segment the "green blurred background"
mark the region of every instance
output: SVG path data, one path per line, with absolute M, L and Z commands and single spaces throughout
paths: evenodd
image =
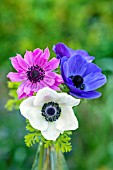
M 13 69 L 10 63 L 9 58 L 16 55 L 18 53 L 23 55 L 26 50 L 32 50 L 38 47 L 43 49 L 49 46 L 51 53 L 51 57 L 56 56 L 52 51 L 52 45 L 61 42 L 65 43 L 70 47 L 74 49 L 86 49 L 91 55 L 96 57 L 95 61 L 103 70 L 107 77 L 108 81 L 106 85 L 103 88 L 99 89 L 103 94 L 101 98 L 93 100 L 83 100 L 77 110 L 76 114 L 79 121 L 80 127 L 77 131 L 73 132 L 73 136 L 72 141 L 73 149 L 70 153 L 65 155 L 70 170 L 113 170 L 113 0 L 17 0 L 19 1 L 11 0 L 0 0 L 0 74 L 0 147 L 0 170 L 30 170 L 35 154 L 37 146 L 31 148 L 27 148 L 24 143 L 24 136 L 26 135 L 25 124 L 25 119 L 21 116 L 19 112 L 15 110 L 11 112 L 7 111 L 4 106 L 9 97 L 8 95 L 7 80 L 6 76 L 8 72 L 12 71 Z

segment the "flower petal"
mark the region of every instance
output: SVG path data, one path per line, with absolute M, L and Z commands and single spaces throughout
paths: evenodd
M 51 86 L 55 83 L 55 79 L 47 77 L 46 75 L 43 80 L 47 85 Z
M 50 55 L 50 53 L 48 47 L 44 50 L 44 53 L 42 57 L 47 60 L 49 59 Z
M 17 54 L 16 57 L 11 57 L 10 59 L 13 66 L 19 73 L 26 73 L 28 70 L 29 66 L 25 60 L 24 60 L 20 54 Z
M 72 108 L 67 106 L 68 107 L 62 107 L 61 110 L 61 114 L 59 118 L 58 117 L 58 121 L 57 119 L 55 123 L 57 129 L 62 131 L 69 130 L 76 130 L 78 127 L 78 122 L 76 116 L 75 116 L 73 111 Z
M 66 45 L 62 43 L 59 43 L 53 46 L 53 50 L 57 55 L 58 60 L 59 59 L 63 57 L 64 56 L 70 57 L 71 56 L 70 51 L 70 50 Z
M 84 98 L 91 99 L 99 98 L 101 95 L 101 93 L 96 91 L 92 91 L 84 92 L 79 94 L 78 92 L 78 94 L 70 91 L 70 93 L 69 91 L 70 95 L 80 98 Z
M 59 65 L 60 61 L 59 59 L 54 58 L 49 61 L 47 65 L 47 68 L 45 67 L 45 70 L 49 71 L 48 70 L 50 71 L 55 69 L 58 68 L 58 65 Z M 48 65 L 49 65 L 49 68 Z M 48 68 L 48 69 L 47 69 Z
M 71 96 L 66 93 L 58 93 L 58 97 L 57 101 L 60 105 L 71 106 L 76 106 L 80 103 L 80 99 L 75 99 L 75 98 Z
M 61 133 L 63 132 L 61 131 L 57 129 L 56 130 L 55 123 L 53 122 L 49 122 L 48 129 L 44 131 L 41 131 L 41 132 L 45 139 L 50 140 L 54 140 L 55 141 L 58 137 L 60 134 Z
M 96 57 L 90 56 L 89 55 L 85 50 L 79 49 L 80 50 L 75 50 L 75 53 L 82 56 L 82 57 L 86 57 L 85 58 L 88 62 L 92 62 L 95 58 Z
M 71 85 L 67 84 L 67 85 L 70 89 L 70 90 L 69 94 L 75 97 L 80 98 L 87 98 L 91 99 L 100 97 L 101 95 L 101 93 L 94 91 L 86 91 L 86 92 L 75 87 Z
M 24 56 L 24 58 L 26 62 L 29 66 L 33 66 L 34 64 L 34 57 L 33 52 L 29 51 L 26 50 L 26 52 Z
M 28 87 L 28 83 L 29 82 L 25 81 L 18 87 L 17 92 L 19 100 L 20 99 L 26 97 L 34 95 L 33 94 L 33 93 L 32 89 L 28 88 L 27 85 Z M 26 91 L 27 89 L 28 91 Z M 25 93 L 27 92 L 27 94 Z
M 20 109 L 21 114 L 26 118 L 29 119 L 30 118 L 30 114 L 31 110 L 35 109 L 34 108 L 34 105 L 33 105 L 35 97 L 36 96 L 31 96 L 33 97 L 30 97 L 26 99 L 21 103 L 19 107 Z
M 10 59 L 12 64 L 16 71 L 17 69 L 17 71 L 21 70 L 21 69 L 18 62 L 16 57 L 11 57 Z M 22 68 L 22 70 L 23 70 L 23 69 Z
M 65 62 L 63 68 L 65 69 L 65 65 L 67 64 L 68 73 L 68 77 L 74 75 L 78 75 L 82 76 L 86 70 L 87 63 L 85 59 L 85 58 L 82 57 L 78 55 L 76 55 L 72 57 L 67 60 L 67 62 Z M 63 71 L 65 72 L 65 70 Z
M 47 64 L 48 59 L 50 55 L 49 49 L 47 48 L 46 48 L 43 53 L 42 52 L 40 56 L 36 56 L 35 64 L 36 63 L 37 64 L 43 68 L 45 68 Z
M 86 89 L 85 87 L 85 91 L 91 91 L 96 89 L 104 85 L 106 82 L 107 81 L 106 78 L 102 73 L 98 72 L 96 73 L 91 73 L 85 77 L 84 78 L 84 82 Z
M 30 97 L 23 101 L 20 105 L 20 111 L 22 115 L 30 121 L 30 123 L 32 126 L 33 127 L 36 129 L 41 130 L 46 130 L 48 127 L 48 123 L 42 115 L 41 112 L 41 110 L 37 107 L 33 105 L 35 97 L 36 96 L 31 96 L 33 97 Z
M 86 70 L 83 75 L 83 77 L 84 77 L 92 72 L 92 73 L 101 72 L 102 71 L 101 68 L 99 68 L 96 64 L 92 63 L 88 63 L 87 66 Z
M 20 82 L 26 79 L 27 78 L 22 76 L 18 73 L 11 72 L 9 73 L 8 73 L 7 77 L 13 82 Z
M 44 116 L 42 116 L 41 109 L 40 111 L 38 107 L 36 108 L 35 108 L 32 110 L 31 111 L 29 115 L 29 119 L 30 123 L 32 126 L 33 127 L 38 130 L 43 130 L 41 131 L 47 130 L 48 126 L 48 121 L 46 121 Z
M 40 49 L 38 48 L 33 51 L 34 57 L 34 65 L 40 64 L 38 63 L 40 58 L 43 53 L 44 52 Z
M 74 50 L 70 48 L 63 43 L 59 43 L 53 46 L 53 51 L 57 54 L 57 58 L 61 58 L 60 59 L 65 56 L 69 58 L 70 57 L 71 57 L 76 54 L 76 50 Z
M 46 87 L 42 89 L 38 91 L 38 92 L 34 101 L 34 105 L 37 106 L 43 106 L 43 104 L 50 101 L 54 101 L 57 97 L 58 96 L 57 92 L 53 90 L 48 87 Z
M 42 54 L 43 52 L 40 48 L 36 48 L 38 49 L 33 50 L 33 54 L 36 56 L 38 56 Z
M 28 65 L 25 61 L 21 56 L 20 54 L 17 54 L 16 58 L 17 58 L 18 63 L 20 67 L 21 68 L 26 71 L 27 71 L 29 66 Z

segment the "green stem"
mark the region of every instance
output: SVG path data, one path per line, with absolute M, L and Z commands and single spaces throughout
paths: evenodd
M 46 149 L 45 150 L 44 145 L 41 141 L 41 143 L 39 143 L 38 149 L 36 153 L 36 155 L 32 168 L 32 170 L 68 170 L 67 164 L 64 156 L 62 152 L 56 152 L 53 146 L 50 147 Z
M 32 170 L 42 170 L 43 162 L 44 148 L 43 143 L 39 143 L 39 146 L 37 150 L 34 162 L 32 168 Z

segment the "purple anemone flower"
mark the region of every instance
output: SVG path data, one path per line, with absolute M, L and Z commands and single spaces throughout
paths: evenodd
M 68 87 L 70 91 L 69 92 L 71 95 L 80 98 L 87 98 L 91 99 L 100 97 L 101 95 L 102 94 L 96 91 L 95 90 L 100 87 L 106 83 L 106 76 L 101 73 L 101 69 L 96 65 L 92 63 L 88 62 L 87 62 L 85 58 L 79 55 L 75 55 L 68 59 L 67 57 L 63 57 L 61 60 L 61 72 L 63 79 L 65 83 Z
M 85 58 L 88 62 L 92 62 L 95 58 L 96 57 L 90 56 L 89 55 L 85 50 L 74 50 L 68 47 L 64 44 L 63 43 L 59 43 L 53 46 L 53 50 L 56 54 L 58 56 L 55 56 L 59 59 L 60 59 L 65 56 L 69 58 L 75 55 L 80 55 Z
M 44 51 L 44 52 L 40 49 L 36 48 L 33 52 L 29 51 L 26 51 L 26 52 L 23 59 L 20 54 L 17 54 L 16 57 L 14 57 L 10 58 L 13 66 L 16 69 L 17 73 L 11 72 L 6 76 L 13 82 L 22 82 L 17 91 L 17 92 L 19 99 L 22 98 L 29 96 L 32 96 L 34 92 L 36 92 L 44 87 L 49 87 L 55 90 L 60 90 L 58 86 L 63 82 L 61 75 L 59 75 L 52 71 L 58 67 L 60 61 L 59 60 L 59 59 L 54 58 L 49 61 L 48 60 L 50 55 L 49 50 L 47 47 Z

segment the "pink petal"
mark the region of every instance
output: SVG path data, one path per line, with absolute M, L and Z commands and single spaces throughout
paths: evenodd
M 26 79 L 27 78 L 23 76 L 23 78 L 19 73 L 15 73 L 11 72 L 9 73 L 8 73 L 7 77 L 13 82 L 20 82 Z
M 41 56 L 38 61 L 39 62 L 37 62 L 40 67 L 45 68 L 45 67 L 47 63 L 46 59 L 42 58 Z
M 59 87 L 57 85 L 54 85 L 50 86 L 51 89 L 61 91 Z
M 18 55 L 16 57 L 12 57 L 10 58 L 12 63 L 13 67 L 19 72 L 27 71 L 28 67 L 28 65 L 27 64 L 21 56 L 20 54 L 16 54 Z
M 34 92 L 32 90 L 30 87 L 30 85 L 28 81 L 24 81 L 19 87 L 17 91 L 18 97 L 20 99 L 25 97 L 32 96 Z
M 27 71 L 29 66 L 28 65 L 21 56 L 20 54 L 17 54 L 17 59 L 20 66 L 22 68 L 26 71 Z
M 20 66 L 18 62 L 17 57 L 11 57 L 10 59 L 13 66 L 18 72 L 20 71 L 24 71 L 23 70 Z
M 41 57 L 45 59 L 46 59 L 46 61 L 49 59 L 50 53 L 48 48 L 47 47 L 44 51 L 44 52 Z
M 55 58 L 51 59 L 48 63 L 46 68 L 45 66 L 45 70 L 50 71 L 48 70 L 53 70 L 57 68 L 58 68 L 58 67 L 60 60 Z
M 38 56 L 42 54 L 44 52 L 40 49 L 38 48 L 34 50 L 33 53 L 36 57 L 38 54 Z
M 43 51 L 42 50 L 37 48 L 37 49 L 34 50 L 33 53 L 35 57 L 34 58 L 34 65 L 40 64 L 39 63 L 40 57 L 43 53 Z
M 26 52 L 24 56 L 24 59 L 29 66 L 33 66 L 34 64 L 34 57 L 33 52 L 29 51 L 26 50 Z
M 47 77 L 48 76 L 45 76 L 43 81 L 48 85 L 51 86 L 55 83 L 55 79 Z
M 39 85 L 40 83 L 40 89 L 45 88 L 43 87 L 47 87 L 47 86 L 43 81 L 40 81 Z
M 55 73 L 54 72 L 55 76 L 55 81 L 59 83 L 59 84 L 64 83 L 62 76 Z

